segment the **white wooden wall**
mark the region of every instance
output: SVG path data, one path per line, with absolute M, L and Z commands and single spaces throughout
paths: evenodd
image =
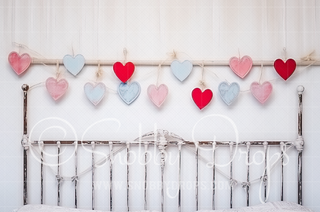
M 25 45 L 19 52 L 27 52 L 34 57 L 53 58 L 61 58 L 67 54 L 83 54 L 86 59 L 109 59 L 117 61 L 123 60 L 123 47 L 128 50 L 127 60 L 163 60 L 170 59 L 170 53 L 175 49 L 180 60 L 226 60 L 239 54 L 251 56 L 253 60 L 273 60 L 284 57 L 283 48 L 286 47 L 288 57 L 298 60 L 315 50 L 314 57 L 320 61 L 320 2 L 316 0 L 219 0 L 215 1 L 203 0 L 148 1 L 144 0 L 70 1 L 54 0 L 43 1 L 37 0 L 1 0 L 0 5 L 0 59 L 0 168 L 0 211 L 10 211 L 22 205 L 22 149 L 20 143 L 22 132 L 22 98 L 21 85 L 25 83 L 32 85 L 43 82 L 49 77 L 55 76 L 55 66 L 33 65 L 24 75 L 18 76 L 12 71 L 7 61 L 8 53 L 20 50 L 13 42 Z M 304 102 L 303 131 L 305 142 L 303 165 L 303 199 L 305 205 L 317 211 L 320 207 L 318 199 L 320 188 L 318 161 L 319 135 L 319 104 L 320 76 L 319 67 L 298 67 L 295 74 L 286 81 L 281 80 L 272 67 L 264 67 L 262 81 L 270 80 L 275 88 L 271 97 L 265 105 L 258 103 L 247 90 L 252 82 L 259 80 L 260 67 L 254 67 L 249 75 L 244 79 L 239 78 L 227 67 L 205 67 L 204 78 L 207 84 L 215 93 L 214 99 L 207 108 L 200 112 L 191 99 L 191 90 L 199 85 L 202 70 L 197 65 L 187 80 L 182 83 L 175 79 L 168 67 L 162 67 L 159 82 L 167 85 L 169 89 L 169 96 L 161 109 L 156 108 L 147 97 L 147 86 L 156 83 L 158 67 L 138 67 L 132 80 L 140 82 L 142 90 L 138 99 L 130 106 L 124 104 L 115 92 L 119 83 L 113 72 L 111 67 L 102 67 L 104 72 L 103 81 L 110 89 L 104 100 L 95 108 L 86 98 L 83 92 L 83 86 L 86 82 L 94 80 L 96 67 L 86 67 L 75 79 L 62 66 L 63 76 L 69 81 L 70 87 L 66 95 L 59 102 L 54 102 L 48 94 L 43 85 L 33 88 L 30 93 L 29 130 L 39 121 L 48 117 L 57 117 L 65 119 L 75 128 L 77 138 L 81 138 L 83 132 L 92 124 L 104 118 L 116 118 L 121 124 L 118 133 L 113 123 L 104 123 L 89 131 L 85 139 L 135 139 L 139 134 L 139 128 L 143 133 L 153 130 L 155 126 L 174 132 L 188 140 L 192 140 L 192 131 L 199 120 L 203 119 L 195 128 L 195 139 L 211 140 L 216 136 L 217 140 L 233 140 L 232 127 L 221 118 L 204 118 L 209 115 L 216 114 L 225 115 L 232 119 L 238 128 L 240 140 L 269 139 L 292 140 L 296 138 L 297 126 L 297 102 L 296 87 L 301 84 L 305 86 Z M 230 82 L 238 82 L 243 91 L 236 102 L 230 108 L 224 104 L 217 93 L 218 84 L 226 79 Z M 295 176 L 288 175 L 285 190 L 285 200 L 296 202 L 296 192 Z M 210 201 L 203 192 L 202 209 L 210 209 Z M 46 200 L 48 204 L 54 204 L 56 197 L 50 198 L 50 191 L 55 189 L 49 186 Z M 84 208 L 91 207 L 84 192 L 81 203 Z M 245 205 L 244 196 L 234 201 L 235 207 Z M 279 192 L 275 187 L 269 200 L 279 199 Z M 45 138 L 57 139 L 57 134 L 48 131 Z M 71 184 L 66 184 L 64 197 L 71 193 Z M 227 207 L 226 201 L 222 200 L 216 204 L 221 208 Z M 259 204 L 258 196 L 252 196 L 251 204 Z M 72 206 L 72 199 L 68 198 L 62 203 L 67 206 Z M 66 138 L 74 139 L 74 135 L 67 130 Z M 239 186 L 235 191 L 239 195 L 245 195 Z M 191 200 L 186 210 L 195 210 Z M 41 128 L 35 130 L 35 138 L 41 134 Z M 286 173 L 292 173 L 296 168 L 289 168 Z M 47 122 L 42 127 L 51 126 L 53 122 Z M 275 174 L 273 181 L 281 179 Z M 153 206 L 157 210 L 158 204 L 156 200 Z M 122 205 L 121 200 L 117 200 L 117 205 Z M 191 192 L 185 199 L 193 197 Z M 222 158 L 223 152 L 216 156 Z M 257 171 L 256 176 L 262 174 Z

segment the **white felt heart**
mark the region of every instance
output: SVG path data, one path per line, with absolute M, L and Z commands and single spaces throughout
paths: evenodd
M 87 82 L 84 87 L 84 91 L 87 97 L 91 102 L 95 106 L 99 104 L 102 99 L 104 98 L 106 90 L 106 85 L 101 82 L 94 85 L 94 84 Z
M 218 89 L 222 100 L 228 105 L 230 105 L 235 101 L 238 96 L 240 91 L 240 87 L 238 83 L 234 82 L 229 85 L 229 83 L 225 82 L 221 82 L 219 85 Z
M 192 62 L 188 60 L 186 60 L 183 62 L 182 63 L 177 60 L 174 60 L 171 64 L 170 66 L 173 74 L 174 74 L 174 76 L 182 82 L 183 81 L 189 76 L 192 70 L 193 66 Z
M 72 75 L 76 76 L 82 69 L 85 63 L 85 59 L 83 55 L 79 54 L 74 57 L 70 55 L 65 55 L 63 58 L 63 63 L 66 68 Z
M 156 85 L 150 85 L 148 88 L 147 92 L 150 99 L 156 106 L 160 108 L 161 106 L 164 102 L 167 96 L 168 92 L 168 88 L 165 84 L 161 84 L 161 85 L 157 87 Z
M 137 99 L 140 94 L 141 90 L 139 83 L 135 82 L 133 82 L 129 84 L 127 83 L 120 83 L 119 87 L 118 88 L 118 93 L 120 97 L 125 103 L 129 105 Z

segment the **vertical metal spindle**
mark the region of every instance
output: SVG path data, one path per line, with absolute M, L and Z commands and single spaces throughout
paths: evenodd
M 246 188 L 247 202 L 247 206 L 251 205 L 250 204 L 250 200 L 249 202 L 250 196 L 249 198 L 250 182 L 250 173 L 249 175 L 250 171 L 250 142 L 248 142 L 246 143 L 247 149 L 247 181 Z
M 23 84 L 21 88 L 22 88 L 23 92 L 23 137 L 21 143 L 24 149 L 23 152 L 23 195 L 23 202 L 25 206 L 27 203 L 28 192 L 27 191 L 27 160 L 28 142 L 28 137 L 27 132 L 28 134 L 27 127 L 27 108 L 28 110 L 27 104 L 27 100 L 29 87 L 27 84 Z
M 178 152 L 179 150 L 178 154 L 179 154 L 178 158 L 179 162 L 178 161 L 179 165 L 178 163 L 179 168 L 179 172 L 178 175 L 179 173 L 178 179 L 179 177 L 178 181 L 179 179 L 179 184 L 178 199 L 178 211 L 181 212 L 181 203 L 182 199 L 181 192 L 181 149 L 182 145 L 181 147 L 182 143 L 180 141 L 178 144 Z
M 164 212 L 164 166 L 161 166 L 161 212 Z
M 39 145 L 40 145 L 41 162 L 41 193 L 40 191 L 41 195 L 41 204 L 43 204 L 43 192 L 44 188 L 43 185 L 44 187 L 43 182 L 43 160 L 44 162 L 43 157 L 43 141 L 40 141 Z
M 113 161 L 113 143 L 111 140 L 109 143 L 109 148 L 110 160 L 109 158 L 110 166 L 110 185 L 109 183 L 110 189 L 110 205 L 109 207 L 111 212 L 113 210 L 112 203 L 113 203 L 112 200 L 112 189 L 113 185 L 112 180 L 112 175 L 113 171 L 112 173 Z
M 299 151 L 298 154 L 298 204 L 302 205 L 302 151 Z
M 233 176 L 233 171 L 232 173 L 233 167 L 232 168 L 233 164 L 233 142 L 231 142 L 233 141 L 229 142 L 230 152 L 230 165 L 229 169 L 230 177 L 230 208 L 232 208 L 233 200 L 233 183 L 234 185 L 233 181 L 234 183 Z
M 166 154 L 166 150 L 165 150 L 168 144 L 168 142 L 166 138 L 167 132 L 162 130 L 161 130 L 159 131 L 158 131 L 160 135 L 159 136 L 157 139 L 157 143 L 159 150 L 161 154 L 160 162 L 161 168 L 161 212 L 165 211 L 164 210 L 164 174 L 165 166 Z
M 92 177 L 92 210 L 94 210 L 95 202 L 95 185 L 94 187 L 95 179 L 94 177 L 95 173 L 95 161 L 94 154 L 95 142 L 93 141 L 91 141 L 92 153 L 92 165 L 91 167 L 92 171 L 91 169 Z
M 28 192 L 27 191 L 27 155 L 28 147 L 24 147 L 23 154 L 24 155 L 23 158 L 23 165 L 24 163 L 23 167 L 24 165 L 23 171 L 24 169 L 24 185 L 23 190 L 24 188 L 23 195 L 23 201 L 25 206 L 27 203 Z
M 126 148 L 127 156 L 127 211 L 129 212 L 129 198 L 130 200 L 129 195 L 130 191 L 129 182 L 130 181 L 129 174 L 129 169 L 130 153 L 130 142 L 127 142 L 126 144 L 127 150 Z
M 27 135 L 28 131 L 27 130 L 27 111 L 28 107 L 27 105 L 27 101 L 29 86 L 27 84 L 23 84 L 21 88 L 22 88 L 23 92 L 23 103 L 24 101 L 23 106 L 23 134 L 26 135 Z
M 148 152 L 148 142 L 145 142 L 144 145 L 144 151 L 145 149 L 144 156 L 145 162 L 144 171 L 145 173 L 144 178 L 144 210 L 147 210 L 147 180 L 148 182 L 147 175 L 147 168 Z
M 265 140 L 263 144 L 264 148 L 264 163 L 265 161 L 264 174 L 263 180 L 264 186 L 264 202 L 268 201 L 267 200 L 267 192 L 268 176 L 268 169 L 267 158 L 268 160 L 267 156 L 268 142 L 266 141 Z
M 61 148 L 60 144 L 61 145 L 60 141 L 57 141 L 58 153 L 57 158 L 58 162 L 57 163 L 57 175 L 56 177 L 58 182 L 57 201 L 57 205 L 60 206 L 60 191 L 61 183 L 60 168 L 60 146 Z
M 199 192 L 198 188 L 199 190 L 199 184 L 198 186 L 199 182 L 198 172 L 199 168 L 199 153 L 198 144 L 195 145 L 196 150 L 195 148 L 196 165 L 196 186 L 195 184 L 196 188 L 195 190 L 196 194 L 195 193 L 196 201 L 196 211 L 200 210 L 199 209 L 199 200 L 198 198 Z
M 283 200 L 284 194 L 283 196 L 284 186 L 283 182 L 284 180 L 284 142 L 280 142 L 281 156 L 281 201 L 283 201 Z
M 213 188 L 212 201 L 212 210 L 215 210 L 215 187 L 216 189 L 215 184 L 215 170 L 216 172 L 215 167 L 215 154 L 216 146 L 216 142 L 214 142 L 216 141 L 212 142 L 212 160 L 213 176 L 213 186 L 212 190 Z
M 304 91 L 304 87 L 300 85 L 297 89 L 298 93 L 299 101 L 298 123 L 298 137 L 296 145 L 296 149 L 298 150 L 298 204 L 302 205 L 302 155 L 303 147 L 304 143 L 302 135 L 302 114 L 303 108 L 302 99 L 302 95 Z
M 298 93 L 299 103 L 298 120 L 298 136 L 302 136 L 302 114 L 303 108 L 302 99 L 302 95 L 304 91 L 304 87 L 300 85 L 300 87 L 299 85 L 297 89 Z
M 75 208 L 77 208 L 77 194 L 78 180 L 77 169 L 78 161 L 77 159 L 78 141 L 74 141 L 75 148 L 74 152 L 75 150 L 74 154 L 75 158 L 75 175 L 73 179 L 73 180 L 75 184 L 75 191 L 74 195 L 75 199 Z

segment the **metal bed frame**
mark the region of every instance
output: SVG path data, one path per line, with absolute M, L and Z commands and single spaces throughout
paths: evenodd
M 63 179 L 60 175 L 59 156 L 61 145 L 76 145 L 74 157 L 75 161 L 75 172 L 72 180 L 74 183 L 74 207 L 77 208 L 78 204 L 78 164 L 77 147 L 79 144 L 86 145 L 91 145 L 92 150 L 98 145 L 105 145 L 109 146 L 109 157 L 105 158 L 104 161 L 109 160 L 110 164 L 110 198 L 109 203 L 110 211 L 113 210 L 112 188 L 113 178 L 113 158 L 116 153 L 125 149 L 129 153 L 131 145 L 143 145 L 145 151 L 144 156 L 145 163 L 144 168 L 144 210 L 148 210 L 147 195 L 147 184 L 148 180 L 147 169 L 147 164 L 148 156 L 147 152 L 149 145 L 156 145 L 160 151 L 161 181 L 161 211 L 164 212 L 164 175 L 166 146 L 178 146 L 179 185 L 178 196 L 178 210 L 181 211 L 181 201 L 182 197 L 181 192 L 181 152 L 183 146 L 191 146 L 195 148 L 196 167 L 196 188 L 195 192 L 196 210 L 200 209 L 198 200 L 199 188 L 199 180 L 198 176 L 199 166 L 199 147 L 203 146 L 212 147 L 212 172 L 213 176 L 212 181 L 212 209 L 215 209 L 215 195 L 216 169 L 215 156 L 217 147 L 229 147 L 231 161 L 229 167 L 230 205 L 232 209 L 233 201 L 233 187 L 238 183 L 233 177 L 233 166 L 232 157 L 235 145 L 246 147 L 247 152 L 246 156 L 247 168 L 247 181 L 241 183 L 242 187 L 246 189 L 246 203 L 249 207 L 250 183 L 249 165 L 250 161 L 250 148 L 254 146 L 264 147 L 264 173 L 260 179 L 264 186 L 264 201 L 267 201 L 267 185 L 268 181 L 267 162 L 267 148 L 273 146 L 280 147 L 281 179 L 281 201 L 283 201 L 284 186 L 283 182 L 284 178 L 284 151 L 285 147 L 295 147 L 298 153 L 298 159 L 297 163 L 298 169 L 298 204 L 302 205 L 302 155 L 304 143 L 302 135 L 302 96 L 304 89 L 303 85 L 297 88 L 299 104 L 298 117 L 298 135 L 296 141 L 242 141 L 238 143 L 231 141 L 227 142 L 223 141 L 199 141 L 195 142 L 187 141 L 173 133 L 163 130 L 159 130 L 148 133 L 132 141 L 73 141 L 57 141 L 53 140 L 35 141 L 30 141 L 28 136 L 27 105 L 29 85 L 22 85 L 23 95 L 23 137 L 21 142 L 23 149 L 23 201 L 24 205 L 28 204 L 28 150 L 33 146 L 38 145 L 42 147 L 46 145 L 56 145 L 58 154 L 58 162 L 56 179 L 57 181 L 57 205 L 60 206 L 60 195 L 61 183 Z M 92 164 L 91 168 L 92 182 L 92 208 L 94 211 L 95 205 L 94 178 L 96 163 L 94 153 L 92 153 Z M 130 153 L 126 154 L 127 166 L 127 193 L 126 197 L 127 211 L 129 211 L 129 203 L 130 199 L 129 192 L 129 169 L 130 171 L 129 161 Z M 43 195 L 44 188 L 43 183 L 43 148 L 41 148 L 41 204 L 44 204 Z M 121 146 L 121 148 L 115 151 L 113 146 Z

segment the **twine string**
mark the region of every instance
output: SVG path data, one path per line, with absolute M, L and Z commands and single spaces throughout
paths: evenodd
M 127 59 L 127 49 L 125 48 L 123 49 L 124 59 L 124 65 L 126 63 Z
M 177 58 L 177 53 L 174 49 L 172 52 L 168 52 L 167 54 L 170 58 L 172 60 L 176 60 Z
M 286 47 L 283 48 L 284 57 L 284 61 L 288 60 L 287 59 L 287 54 Z
M 159 83 L 159 78 L 161 67 L 162 64 L 159 64 L 158 67 L 157 74 L 156 87 L 158 87 Z
M 30 86 L 29 90 L 30 90 L 38 86 L 44 85 L 46 83 L 44 82 L 40 82 L 35 84 L 31 86 Z
M 103 74 L 103 72 L 100 66 L 100 59 L 98 62 L 98 68 L 96 72 L 96 81 L 99 81 L 101 78 Z
M 284 37 L 284 50 L 285 56 L 284 54 L 285 58 L 283 59 L 287 60 L 286 50 L 287 44 L 287 2 L 288 1 L 284 0 L 283 13 L 283 27 L 284 33 L 283 31 Z
M 301 60 L 304 61 L 308 61 L 311 63 L 309 64 L 303 68 L 297 71 L 299 72 L 303 71 L 307 69 L 311 66 L 317 62 L 319 61 L 313 56 L 315 52 L 315 50 L 314 50 L 306 56 L 302 57 Z
M 261 84 L 262 77 L 263 71 L 264 70 L 263 63 L 261 63 L 260 75 L 259 80 L 259 84 Z
M 201 70 L 201 81 L 200 79 L 199 83 L 202 89 L 204 89 L 206 87 L 204 79 L 204 62 L 203 60 L 201 66 L 200 64 Z
M 56 76 L 57 82 L 59 80 L 61 73 L 59 66 L 59 62 L 57 59 L 56 68 Z
M 12 42 L 12 44 L 18 47 L 19 47 L 19 53 L 20 55 L 20 51 L 22 48 L 27 50 L 27 51 L 39 56 L 40 57 L 45 59 L 45 57 L 39 53 L 32 49 L 31 49 L 26 45 L 15 42 Z

